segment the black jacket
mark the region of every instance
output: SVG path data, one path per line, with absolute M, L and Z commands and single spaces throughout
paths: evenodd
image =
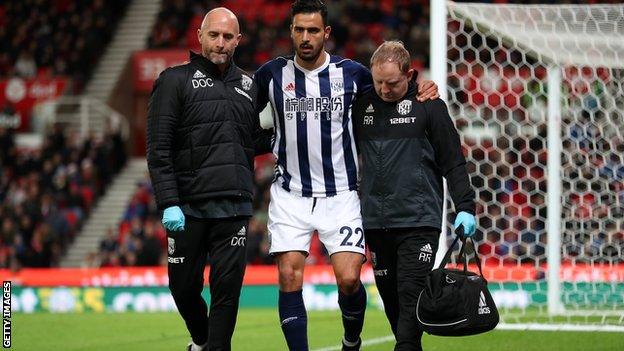
M 457 212 L 464 211 L 474 214 L 474 192 L 471 187 L 467 172 L 458 134 L 448 113 L 445 103 L 441 99 L 418 102 L 415 98 L 417 88 L 411 83 L 405 98 L 393 103 L 383 102 L 373 89 L 356 100 L 353 110 L 353 115 L 359 150 L 362 158 L 361 181 L 361 200 L 364 229 L 423 227 L 441 228 L 443 197 L 443 181 L 442 177 L 446 177 L 450 192 Z
M 252 199 L 253 189 L 253 162 L 255 154 L 270 151 L 270 133 L 261 131 L 253 99 L 256 93 L 256 86 L 253 79 L 232 62 L 222 75 L 217 66 L 202 56 L 191 52 L 189 63 L 169 68 L 162 72 L 154 84 L 149 103 L 147 130 L 147 161 L 157 204 L 160 209 L 189 202 L 200 203 L 204 200 L 219 198 Z

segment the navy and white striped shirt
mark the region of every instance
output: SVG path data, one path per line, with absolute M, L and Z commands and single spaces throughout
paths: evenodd
M 261 110 L 270 100 L 273 110 L 273 117 L 275 129 L 275 141 L 273 147 L 273 152 L 277 160 L 277 180 L 284 189 L 305 197 L 319 197 L 332 196 L 342 192 L 357 189 L 358 160 L 351 116 L 352 103 L 356 96 L 366 92 L 372 87 L 372 78 L 368 69 L 362 65 L 351 60 L 325 53 L 326 59 L 323 65 L 311 71 L 304 69 L 295 62 L 294 57 L 279 57 L 270 61 L 259 68 L 254 77 L 258 86 L 257 102 Z

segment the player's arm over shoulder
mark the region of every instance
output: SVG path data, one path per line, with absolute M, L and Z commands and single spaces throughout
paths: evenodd
M 357 95 L 359 96 L 372 90 L 373 82 L 371 73 L 369 69 L 360 63 L 356 61 L 349 59 L 343 59 L 336 64 L 345 68 L 346 73 L 344 79 L 351 79 L 355 84 L 357 88 Z
M 434 100 L 438 99 L 440 96 L 437 85 L 434 81 L 430 80 L 423 80 L 417 83 L 417 97 L 419 101 Z M 417 71 L 414 71 L 414 75 L 412 79 L 415 79 Z

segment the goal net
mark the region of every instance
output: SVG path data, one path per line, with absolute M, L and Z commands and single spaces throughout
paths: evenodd
M 432 40 L 447 41 L 442 49 L 446 59 L 444 91 L 451 114 L 460 132 L 478 202 L 478 250 L 484 259 L 489 286 L 500 309 L 502 323 L 509 327 L 610 329 L 624 331 L 624 5 L 500 5 L 446 2 L 446 16 L 440 16 L 446 28 L 446 36 L 437 36 L 432 22 Z

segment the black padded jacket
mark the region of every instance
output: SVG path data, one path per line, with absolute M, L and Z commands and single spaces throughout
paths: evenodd
M 200 203 L 204 200 L 221 198 L 252 200 L 254 155 L 270 151 L 271 132 L 261 130 L 253 98 L 256 94 L 256 86 L 251 77 L 232 62 L 223 73 L 212 62 L 200 55 L 191 52 L 189 63 L 165 69 L 154 84 L 149 102 L 147 128 L 147 162 L 157 205 L 161 209 L 186 203 Z
M 457 212 L 464 211 L 475 214 L 474 192 L 471 186 L 458 134 L 448 113 L 445 103 L 439 99 L 420 102 L 415 99 L 416 87 L 410 83 L 406 97 L 396 102 L 385 102 L 372 90 L 356 100 L 353 110 L 354 126 L 362 161 L 360 189 L 363 223 L 365 229 L 403 228 L 429 227 L 437 229 L 441 228 L 443 197 L 443 177 L 447 178 L 450 193 Z

